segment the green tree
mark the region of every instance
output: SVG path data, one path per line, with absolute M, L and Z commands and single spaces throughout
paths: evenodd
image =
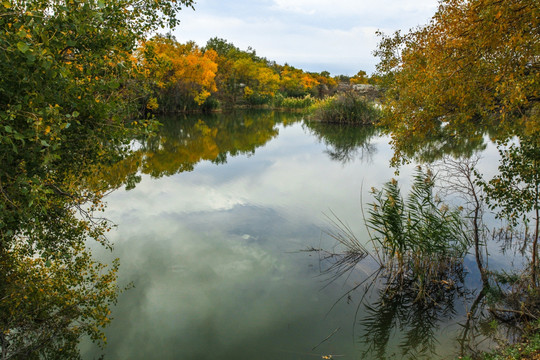
M 115 299 L 117 291 L 103 291 L 107 282 L 115 279 L 115 267 L 92 278 L 90 270 L 100 268 L 87 255 L 84 245 L 88 237 L 107 245 L 105 234 L 110 225 L 94 217 L 94 212 L 102 208 L 101 198 L 109 185 L 101 183 L 97 187 L 86 180 L 95 172 L 121 159 L 129 150 L 126 136 L 131 128 L 148 129 L 149 122 L 136 120 L 140 90 L 135 81 L 141 75 L 132 50 L 144 36 L 162 26 L 174 26 L 178 23 L 177 12 L 182 6 L 192 6 L 192 0 L 116 0 L 50 1 L 36 0 L 20 1 L 13 0 L 0 2 L 0 166 L 0 262 L 2 269 L 0 291 L 0 315 L 1 353 L 3 358 L 29 358 L 31 354 L 43 354 L 49 344 L 75 321 L 82 323 L 83 332 L 98 338 L 93 331 L 106 323 L 102 321 L 108 312 L 107 304 Z M 40 288 L 20 285 L 35 280 L 36 286 L 43 284 L 42 290 L 65 286 L 65 297 L 49 292 L 42 298 Z M 86 298 L 92 298 L 95 303 L 77 307 L 76 311 L 63 312 L 66 308 L 80 303 Z M 51 337 L 31 336 L 42 330 L 50 330 Z M 24 298 L 24 304 L 18 307 L 12 303 L 13 297 Z M 52 321 L 43 321 L 45 313 L 50 313 Z M 57 271 L 65 272 L 71 279 L 65 279 Z M 70 338 L 75 342 L 81 332 L 77 332 Z
M 527 226 L 532 222 L 533 226 L 532 235 L 530 272 L 533 286 L 538 286 L 538 271 L 539 267 L 538 252 L 538 245 L 540 221 L 540 140 L 536 137 L 522 137 L 519 144 L 512 144 L 506 147 L 504 143 L 499 144 L 499 150 L 501 158 L 498 174 L 487 183 L 481 182 L 487 194 L 487 201 L 491 208 L 498 211 L 496 217 L 509 220 L 511 225 L 516 226 L 520 220 Z M 524 238 L 525 242 L 529 239 Z

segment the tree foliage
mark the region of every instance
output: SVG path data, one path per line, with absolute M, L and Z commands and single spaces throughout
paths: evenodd
M 130 127 L 140 124 L 142 132 L 149 126 L 148 122 L 132 122 L 137 115 L 137 98 L 142 94 L 135 81 L 141 74 L 132 50 L 144 36 L 162 26 L 175 26 L 178 22 L 177 13 L 181 7 L 193 5 L 191 0 L 118 0 L 113 1 L 91 0 L 76 1 L 10 0 L 0 2 L 0 139 L 0 329 L 2 358 L 29 358 L 42 355 L 68 339 L 71 345 L 59 345 L 56 350 L 71 348 L 74 352 L 79 334 L 86 333 L 97 339 L 101 337 L 99 328 L 107 323 L 108 305 L 116 299 L 116 264 L 108 270 L 93 261 L 84 245 L 89 237 L 107 245 L 106 233 L 110 225 L 93 214 L 104 207 L 101 200 L 108 185 L 93 186 L 87 180 L 92 173 L 121 159 L 128 152 L 126 136 Z
M 540 8 L 538 1 L 508 0 L 444 0 L 429 24 L 413 30 L 406 34 L 397 33 L 392 36 L 383 36 L 376 53 L 381 59 L 377 69 L 386 80 L 388 112 L 384 123 L 392 128 L 394 144 L 399 155 L 415 137 L 426 136 L 441 132 L 456 137 L 465 131 L 472 133 L 482 133 L 487 125 L 495 124 L 505 131 L 500 137 L 507 137 L 517 130 L 532 134 L 538 132 L 539 71 L 540 30 L 539 26 Z
M 216 51 L 218 55 L 217 59 L 218 69 L 216 76 L 217 91 L 215 95 L 224 107 L 232 107 L 238 104 L 257 105 L 272 104 L 277 96 L 278 101 L 283 98 L 290 97 L 301 98 L 308 95 L 321 98 L 335 92 L 337 87 L 337 81 L 328 72 L 316 73 L 306 72 L 287 64 L 281 65 L 256 55 L 256 51 L 250 48 L 245 51 L 241 50 L 233 44 L 221 38 L 211 38 L 207 43 L 204 49 Z
M 211 94 L 217 90 L 215 80 L 217 69 L 217 54 L 214 50 L 202 51 L 193 41 L 185 44 L 180 44 L 172 36 L 157 36 L 144 42 L 140 50 L 146 79 L 152 82 L 154 91 L 158 96 L 158 104 L 166 111 L 170 111 L 182 106 L 186 109 L 202 105 Z

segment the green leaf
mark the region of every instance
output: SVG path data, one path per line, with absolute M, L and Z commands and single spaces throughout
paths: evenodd
M 21 52 L 25 53 L 29 50 L 29 46 L 25 43 L 21 42 L 19 42 L 17 43 L 17 47 Z
M 15 139 L 18 140 L 24 140 L 24 136 L 23 135 L 19 133 L 15 133 L 14 136 Z
M 12 133 L 13 130 L 12 129 L 10 126 L 6 125 L 7 126 L 4 126 L 5 131 L 8 133 Z

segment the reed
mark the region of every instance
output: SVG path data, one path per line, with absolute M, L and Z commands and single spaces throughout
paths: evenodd
M 388 271 L 396 278 L 413 278 L 420 294 L 433 282 L 445 281 L 448 277 L 448 273 L 454 269 L 456 264 L 462 261 L 470 245 L 459 210 L 450 210 L 434 193 L 434 177 L 429 171 L 424 172 L 419 167 L 415 174 L 411 190 L 406 200 L 402 197 L 398 184 L 394 179 L 383 186 L 382 190 L 372 189 L 374 200 L 370 205 L 366 222 L 375 250 Z
M 306 109 L 310 108 L 313 104 L 317 101 L 312 97 L 309 94 L 303 97 L 283 97 L 280 93 L 274 97 L 274 107 L 284 109 Z

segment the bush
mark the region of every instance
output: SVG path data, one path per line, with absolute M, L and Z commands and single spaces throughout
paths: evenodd
M 210 111 L 216 110 L 220 108 L 220 103 L 218 99 L 212 96 L 211 96 L 206 99 L 206 100 L 201 106 L 201 110 L 204 112 L 212 112 Z
M 303 109 L 311 107 L 315 102 L 315 98 L 314 100 L 310 95 L 307 95 L 302 98 L 288 97 L 283 99 L 282 106 L 280 107 L 291 109 Z
M 309 95 L 302 97 L 285 97 L 281 94 L 277 94 L 274 98 L 273 104 L 275 108 L 292 109 L 306 109 L 310 107 L 317 101 Z
M 363 97 L 354 92 L 345 92 L 319 101 L 313 105 L 313 110 L 312 119 L 325 122 L 342 123 L 372 124 L 377 122 L 380 117 L 380 111 L 374 103 L 370 102 Z

